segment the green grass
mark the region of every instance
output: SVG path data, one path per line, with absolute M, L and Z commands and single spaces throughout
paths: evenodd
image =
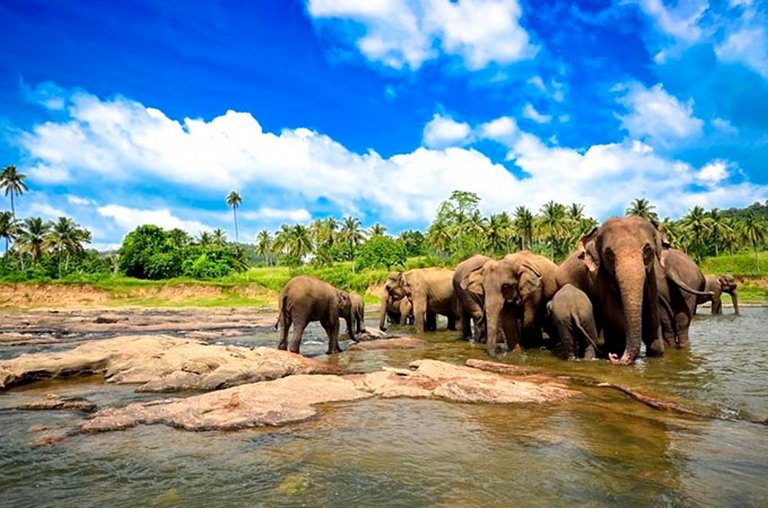
M 738 276 L 766 276 L 768 271 L 768 252 L 759 252 L 758 255 L 760 263 L 760 271 L 758 271 L 754 252 L 748 253 L 747 252 L 731 255 L 721 255 L 717 257 L 712 257 L 706 258 L 702 261 L 701 266 L 702 271 L 706 274 L 724 274 L 728 273 Z

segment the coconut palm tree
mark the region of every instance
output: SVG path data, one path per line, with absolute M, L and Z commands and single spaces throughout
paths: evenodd
M 534 229 L 534 215 L 524 206 L 519 206 L 515 209 L 514 216 L 514 220 L 513 224 L 520 239 L 520 250 L 531 249 L 532 245 Z
M 271 264 L 272 244 L 272 239 L 270 234 L 268 230 L 264 229 L 257 234 L 256 239 L 256 254 L 261 257 L 263 257 L 268 266 L 272 265 Z
M 10 195 L 11 201 L 11 210 L 14 220 L 15 218 L 14 195 L 19 196 L 28 191 L 28 187 L 24 182 L 26 175 L 17 172 L 17 168 L 12 165 L 7 165 L 0 173 L 0 189 L 5 189 L 5 196 Z
M 572 203 L 566 210 L 566 214 L 568 218 L 576 223 L 580 222 L 584 217 L 584 205 L 576 203 Z
M 62 257 L 66 255 L 65 260 L 64 269 L 68 271 L 68 266 L 72 255 L 76 255 L 82 253 L 84 249 L 83 244 L 91 242 L 91 235 L 88 230 L 80 228 L 72 219 L 65 217 L 60 217 L 57 222 L 49 224 L 49 229 L 44 239 L 43 248 L 51 251 L 57 256 L 59 279 L 62 275 Z
M 659 224 L 659 217 L 655 209 L 656 207 L 650 203 L 647 199 L 641 198 L 636 198 L 631 202 L 629 207 L 625 211 L 625 216 L 632 216 L 632 215 L 644 217 L 655 225 Z
M 565 208 L 562 204 L 551 201 L 542 206 L 541 210 L 541 214 L 538 218 L 539 228 L 543 237 L 547 239 L 550 244 L 551 259 L 555 260 L 555 250 L 559 243 L 568 236 L 568 219 Z
M 660 223 L 659 228 L 664 234 L 667 240 L 674 248 L 682 248 L 682 238 L 683 234 L 679 222 L 673 220 L 666 216 Z
M 758 249 L 759 245 L 763 244 L 768 236 L 768 224 L 760 217 L 753 213 L 750 214 L 742 220 L 739 228 L 743 241 L 744 241 L 752 245 L 755 254 L 756 266 L 758 272 L 760 272 Z
M 486 243 L 489 250 L 496 254 L 504 254 L 509 252 L 513 236 L 513 227 L 512 220 L 507 212 L 502 212 L 497 214 L 492 214 L 488 220 L 485 238 Z
M 242 204 L 242 198 L 237 192 L 233 190 L 228 195 L 226 200 L 227 205 L 232 208 L 234 217 L 235 233 L 236 238 L 235 243 L 239 242 L 238 241 L 238 233 L 237 216 L 236 211 L 238 207 Z
M 718 209 L 714 208 L 708 212 L 709 226 L 709 232 L 711 233 L 713 246 L 714 246 L 715 256 L 719 256 L 719 248 L 724 236 L 728 234 L 730 227 L 726 219 Z
M 291 228 L 288 224 L 283 224 L 277 232 L 275 233 L 274 240 L 272 243 L 272 249 L 275 254 L 288 254 L 288 247 L 290 243 Z
M 703 207 L 699 206 L 694 206 L 687 215 L 682 218 L 680 222 L 680 225 L 683 230 L 691 233 L 693 238 L 694 256 L 699 262 L 701 258 L 701 239 L 703 238 L 704 232 L 709 229 L 709 221 L 706 213 Z
M 425 241 L 426 243 L 437 251 L 438 255 L 445 253 L 452 238 L 448 226 L 442 221 L 434 221 L 428 228 Z
M 211 243 L 216 246 L 223 247 L 227 243 L 225 231 L 219 228 L 214 229 L 211 235 Z
M 4 211 L 6 212 L 0 212 L 0 238 L 5 238 L 5 254 L 7 255 L 9 248 L 10 241 L 16 238 L 18 231 L 18 223 L 14 218 L 12 212 Z
M 300 261 L 308 254 L 312 253 L 313 245 L 309 230 L 305 225 L 297 224 L 290 229 L 288 248 L 289 254 L 290 256 Z
M 368 237 L 371 238 L 377 236 L 384 236 L 386 233 L 387 228 L 381 224 L 377 223 L 372 226 L 371 227 L 368 232 Z
M 355 247 L 356 247 L 365 241 L 365 236 L 361 228 L 361 223 L 359 219 L 349 216 L 344 218 L 341 226 L 340 233 L 341 240 L 349 246 L 351 252 L 353 252 Z
M 34 264 L 36 264 L 44 251 L 44 245 L 46 240 L 46 236 L 50 227 L 50 223 L 44 223 L 41 217 L 26 218 L 21 224 L 17 240 L 19 251 L 22 255 L 29 254 Z
M 212 238 L 210 233 L 206 231 L 201 231 L 198 238 L 197 242 L 199 246 L 205 247 L 210 246 L 212 243 Z

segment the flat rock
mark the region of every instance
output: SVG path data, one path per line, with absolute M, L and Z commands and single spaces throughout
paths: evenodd
M 341 369 L 323 362 L 280 350 L 262 347 L 251 350 L 243 347 L 210 345 L 201 341 L 158 335 L 144 336 L 126 336 L 89 342 L 67 351 L 27 354 L 13 359 L 0 361 L 0 390 L 44 379 L 82 375 L 102 374 L 108 382 L 123 384 L 140 384 L 139 391 L 209 390 L 279 378 L 294 374 L 317 374 L 340 373 Z
M 190 430 L 231 430 L 250 427 L 283 425 L 311 418 L 318 413 L 317 404 L 344 401 L 352 401 L 377 396 L 385 398 L 405 397 L 416 398 L 433 398 L 459 402 L 492 403 L 539 403 L 560 401 L 577 393 L 557 381 L 540 379 L 535 382 L 433 360 L 421 360 L 412 364 L 413 371 L 389 370 L 367 374 L 345 375 L 296 375 L 272 381 L 244 385 L 183 399 L 175 398 L 156 402 L 131 404 L 125 407 L 104 409 L 82 424 L 79 429 L 82 433 L 125 429 L 141 424 L 164 424 Z
M 434 346 L 428 341 L 411 337 L 397 337 L 399 338 L 383 339 L 379 339 L 367 341 L 362 341 L 351 346 L 347 349 L 353 351 L 358 350 L 362 350 L 366 351 L 371 350 L 394 349 L 411 349 L 430 348 Z
M 376 340 L 385 339 L 389 338 L 387 333 L 377 329 L 373 328 L 364 328 L 363 331 L 355 336 L 357 340 L 362 342 Z
M 96 404 L 82 397 L 66 397 L 48 396 L 47 398 L 26 403 L 17 407 L 17 409 L 26 410 L 72 410 L 88 412 L 94 412 L 97 408 Z

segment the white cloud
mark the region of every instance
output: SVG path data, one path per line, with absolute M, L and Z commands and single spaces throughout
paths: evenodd
M 690 99 L 684 103 L 666 92 L 660 83 L 648 88 L 638 83 L 632 83 L 626 87 L 626 93 L 620 98 L 620 102 L 626 106 L 629 111 L 627 115 L 620 117 L 622 126 L 628 132 L 631 137 L 647 141 L 657 147 L 668 147 L 690 138 L 695 138 L 701 134 L 704 122 L 693 114 L 694 100 Z
M 455 188 L 479 193 L 485 213 L 507 210 L 521 204 L 536 210 L 548 200 L 584 202 L 588 212 L 601 218 L 624 208 L 630 200 L 640 195 L 652 200 L 663 214 L 682 214 L 692 203 L 725 208 L 765 199 L 768 187 L 747 183 L 729 184 L 731 163 L 717 160 L 700 169 L 658 153 L 649 141 L 628 140 L 624 142 L 592 146 L 584 150 L 555 146 L 519 129 L 515 118 L 501 117 L 474 127 L 463 123 L 454 139 L 493 139 L 509 147 L 510 170 L 473 147 L 422 148 L 385 158 L 375 152 L 354 153 L 328 136 L 302 128 L 287 129 L 279 133 L 265 132 L 251 114 L 230 112 L 210 120 L 171 120 L 160 111 L 123 98 L 106 101 L 81 94 L 70 99 L 69 119 L 35 127 L 20 139 L 26 157 L 34 164 L 59 164 L 78 181 L 99 173 L 106 184 L 119 183 L 129 190 L 133 183 L 154 182 L 157 187 L 207 198 L 238 189 L 246 203 L 257 202 L 261 207 L 251 212 L 246 205 L 237 212 L 246 221 L 308 221 L 316 202 L 329 202 L 348 214 L 363 210 L 389 225 L 423 223 L 432 219 L 438 206 Z M 225 221 L 224 213 L 173 209 L 158 203 L 140 210 L 96 196 L 92 198 L 109 204 L 95 208 L 78 206 L 79 201 L 65 198 L 79 213 L 92 215 L 85 225 L 103 223 L 108 230 L 99 240 L 106 243 L 118 240 L 111 236 L 151 222 L 165 228 L 181 228 L 193 234 Z M 65 144 L 55 135 L 59 132 L 74 133 Z M 727 173 L 714 170 L 721 161 Z
M 301 222 L 308 222 L 311 218 L 311 214 L 305 209 L 279 209 L 267 207 L 263 207 L 254 212 L 241 212 L 239 216 L 243 217 L 244 219 L 261 221 L 262 220 L 273 221 L 278 222 L 282 221 Z
M 714 118 L 711 123 L 713 127 L 722 133 L 730 135 L 733 134 L 738 134 L 738 129 L 729 121 L 725 119 L 719 118 Z
M 549 115 L 542 114 L 537 111 L 531 103 L 527 103 L 524 107 L 522 113 L 524 117 L 533 121 L 537 123 L 542 124 L 551 122 L 552 117 Z
M 69 204 L 77 206 L 87 206 L 94 205 L 97 203 L 90 199 L 84 198 L 77 196 L 72 195 L 68 195 L 67 200 Z
M 122 228 L 127 231 L 132 230 L 139 226 L 147 224 L 152 224 L 165 229 L 172 229 L 176 228 L 181 229 L 193 235 L 197 234 L 201 231 L 210 231 L 212 228 L 198 221 L 192 220 L 183 220 L 173 215 L 169 209 L 157 209 L 153 210 L 137 209 L 127 207 L 119 205 L 107 205 L 97 208 L 99 215 L 112 219 Z
M 423 134 L 423 142 L 425 146 L 432 148 L 443 148 L 449 146 L 459 146 L 467 144 L 470 140 L 471 129 L 468 124 L 457 122 L 450 118 L 435 114 L 430 122 L 426 124 Z
M 707 0 L 692 0 L 678 2 L 674 8 L 666 6 L 662 0 L 639 0 L 638 4 L 643 11 L 652 18 L 660 31 L 678 40 L 690 43 L 697 41 L 702 37 L 702 31 L 698 23 L 709 7 Z
M 726 63 L 736 63 L 744 65 L 756 72 L 764 78 L 768 80 L 768 41 L 764 27 L 753 27 L 751 28 L 744 28 L 735 32 L 730 33 L 726 38 L 723 43 L 715 47 L 715 52 L 719 60 Z
M 45 202 L 41 202 L 33 201 L 26 208 L 28 216 L 39 216 L 45 219 L 55 220 L 61 217 L 66 217 L 69 215 L 62 210 L 51 205 Z
M 397 0 L 309 0 L 307 7 L 309 14 L 316 19 L 333 19 L 352 22 L 363 27 L 365 33 L 354 41 L 361 53 L 370 60 L 398 69 L 406 67 L 417 70 L 425 61 L 437 57 L 439 47 L 446 53 L 460 56 L 468 68 L 477 69 L 485 67 L 491 63 L 507 64 L 532 57 L 537 49 L 530 44 L 528 33 L 519 24 L 522 11 L 518 0 L 419 0 L 415 1 Z M 358 35 L 359 30 L 349 30 L 350 34 Z

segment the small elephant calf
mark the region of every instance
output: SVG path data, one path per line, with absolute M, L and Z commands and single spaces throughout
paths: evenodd
M 555 295 L 547 305 L 547 315 L 554 325 L 560 338 L 566 359 L 570 360 L 578 358 L 594 359 L 599 350 L 597 345 L 598 335 L 595 323 L 592 305 L 588 297 L 584 292 L 569 284 L 565 284 Z

